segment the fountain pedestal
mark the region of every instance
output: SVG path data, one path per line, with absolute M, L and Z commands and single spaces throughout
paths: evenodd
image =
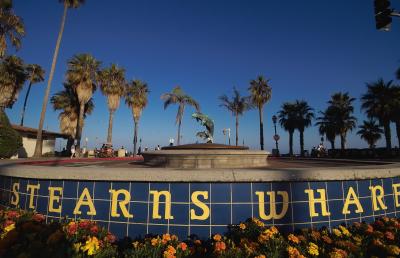
M 221 144 L 188 144 L 186 145 L 164 147 L 159 151 L 149 151 L 142 154 L 147 165 L 154 166 L 171 168 L 194 169 L 225 168 L 243 168 L 264 167 L 268 165 L 267 158 L 269 152 L 263 151 L 259 151 L 249 150 L 248 147 L 223 145 Z

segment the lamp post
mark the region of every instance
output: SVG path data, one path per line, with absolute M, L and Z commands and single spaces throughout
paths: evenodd
M 223 131 L 224 136 L 226 136 L 226 133 L 228 133 L 228 137 L 229 145 L 231 145 L 230 136 L 231 129 L 229 128 L 224 128 Z
M 277 121 L 277 116 L 275 115 L 273 115 L 272 120 L 273 121 L 275 134 L 273 138 L 274 138 L 275 142 L 276 149 L 277 153 L 276 152 L 277 156 L 279 156 L 279 152 L 278 141 L 280 139 L 279 135 L 277 135 L 276 125 Z

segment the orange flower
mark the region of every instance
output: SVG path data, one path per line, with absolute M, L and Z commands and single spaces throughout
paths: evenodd
M 246 225 L 244 223 L 240 223 L 239 227 L 241 230 L 245 230 L 246 229 Z
M 194 243 L 196 245 L 201 245 L 201 240 L 195 240 Z
M 170 234 L 163 234 L 162 237 L 162 243 L 165 244 L 169 241 L 171 241 L 171 237 Z
M 226 246 L 224 242 L 223 241 L 219 241 L 215 243 L 215 251 L 217 252 L 221 252 L 225 250 L 226 248 Z
M 368 225 L 366 231 L 368 233 L 372 233 L 374 230 L 374 228 L 370 225 Z
M 178 249 L 179 248 L 183 251 L 185 251 L 187 248 L 187 244 L 183 242 L 182 242 L 178 245 Z
M 33 215 L 32 218 L 33 220 L 37 222 L 41 222 L 45 220 L 45 216 L 41 214 L 37 213 Z
M 331 244 L 332 242 L 331 238 L 325 235 L 321 237 L 324 242 L 328 244 Z
M 266 256 L 262 254 L 260 255 L 259 255 L 253 258 L 266 258 Z
M 287 249 L 288 254 L 290 258 L 298 258 L 303 257 L 305 256 L 301 255 L 298 249 L 294 247 L 290 246 Z
M 179 238 L 175 235 L 171 235 L 171 240 L 173 241 L 177 241 L 178 239 Z
M 165 251 L 164 250 L 164 254 L 163 252 L 165 258 L 175 258 L 176 250 L 173 246 L 169 245 Z
M 151 241 L 151 245 L 154 246 L 158 245 L 159 241 L 159 238 L 152 238 Z
M 300 240 L 295 235 L 291 234 L 288 235 L 288 240 L 296 244 L 299 244 Z
M 215 234 L 217 235 L 214 235 L 213 239 L 216 241 L 221 241 L 222 238 L 220 234 Z
M 335 248 L 334 247 L 333 252 L 329 253 L 329 257 L 332 258 L 344 258 L 348 257 L 348 256 L 347 252 L 341 249 Z

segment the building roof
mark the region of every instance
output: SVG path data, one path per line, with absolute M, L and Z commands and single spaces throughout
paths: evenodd
M 28 133 L 32 134 L 37 135 L 38 129 L 12 124 L 12 128 L 20 133 Z M 62 138 L 66 139 L 70 136 L 67 134 L 62 133 L 47 131 L 48 130 L 43 130 L 42 133 L 43 137 L 47 137 Z

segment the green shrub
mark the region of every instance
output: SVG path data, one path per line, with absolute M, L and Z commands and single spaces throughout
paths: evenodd
M 22 138 L 17 131 L 16 131 L 12 128 L 10 123 L 5 113 L 1 111 L 0 112 L 0 158 L 9 158 L 16 154 L 19 148 L 22 147 Z

